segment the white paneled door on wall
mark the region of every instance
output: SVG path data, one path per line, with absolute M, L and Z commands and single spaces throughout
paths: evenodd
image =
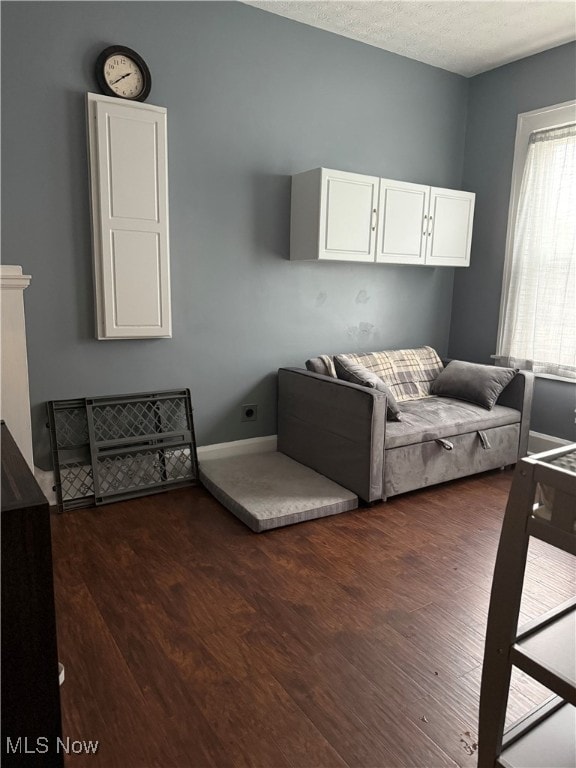
M 92 94 L 88 94 L 88 117 L 90 148 L 97 334 L 99 339 L 171 337 L 171 326 L 168 209 L 166 113 L 164 108 Z

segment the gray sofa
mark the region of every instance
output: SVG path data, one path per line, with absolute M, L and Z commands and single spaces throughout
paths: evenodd
M 355 493 L 366 502 L 372 502 L 438 483 L 513 464 L 526 454 L 533 387 L 533 374 L 517 371 L 490 408 L 458 398 L 430 395 L 400 402 L 401 421 L 387 421 L 387 396 L 384 392 L 337 378 L 331 375 L 298 368 L 283 368 L 279 370 L 278 450 L 299 462 L 317 471 Z M 322 370 L 318 363 L 309 360 L 307 366 Z M 494 370 L 493 366 L 480 366 L 473 370 Z M 441 361 L 440 368 L 449 361 Z

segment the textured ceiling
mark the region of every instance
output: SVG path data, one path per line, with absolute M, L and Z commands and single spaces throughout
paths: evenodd
M 435 66 L 466 76 L 471 76 L 576 39 L 576 3 L 572 0 L 435 0 L 428 2 L 417 0 L 356 0 L 349 2 L 334 0 L 244 0 L 247 4 Z

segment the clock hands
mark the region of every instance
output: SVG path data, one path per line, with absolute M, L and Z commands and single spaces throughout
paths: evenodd
M 114 81 L 111 82 L 110 85 L 114 85 L 123 79 L 132 75 L 133 74 L 135 74 L 132 72 L 130 72 L 123 75 Z

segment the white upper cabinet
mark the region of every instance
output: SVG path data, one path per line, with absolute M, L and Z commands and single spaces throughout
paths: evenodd
M 171 337 L 171 327 L 167 169 L 166 113 L 163 108 L 88 93 L 88 118 L 90 153 L 97 338 L 102 339 L 125 339 Z
M 433 188 L 423 185 L 319 168 L 292 176 L 291 246 L 290 259 L 334 260 L 439 266 L 469 266 L 475 194 L 461 191 Z
M 436 266 L 469 266 L 472 234 L 475 197 L 474 193 L 437 188 L 431 187 L 426 250 L 426 264 Z
M 378 229 L 377 261 L 383 263 L 406 264 L 425 264 L 427 237 L 426 239 L 427 220 L 430 195 L 430 187 L 421 185 L 384 179 L 380 179 L 380 187 Z
M 379 178 L 320 168 L 292 176 L 291 249 L 291 259 L 312 259 L 375 262 Z

